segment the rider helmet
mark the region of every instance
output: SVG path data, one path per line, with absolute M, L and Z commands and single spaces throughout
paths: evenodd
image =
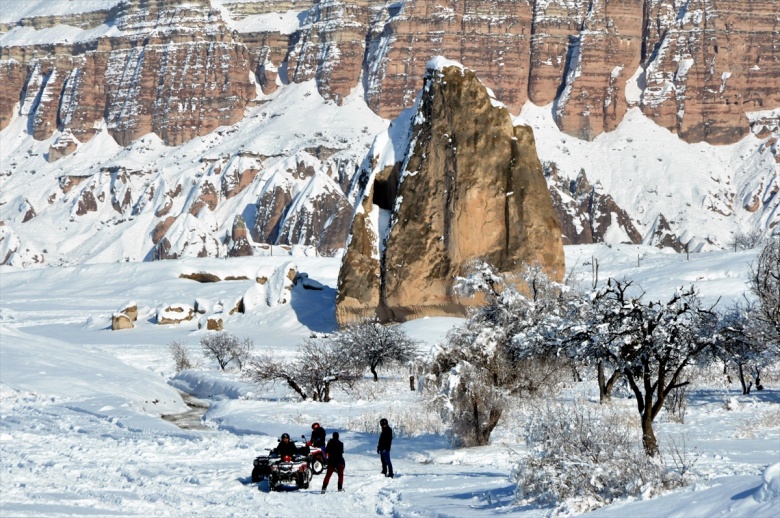
M 387 419 L 383 418 L 381 418 L 380 421 L 380 425 L 383 426 L 389 425 Z
M 311 427 L 313 430 L 319 427 L 320 426 L 318 422 L 316 422 L 312 424 Z
M 282 440 L 287 439 L 288 439 L 289 441 L 290 437 L 288 433 L 283 433 L 281 437 Z

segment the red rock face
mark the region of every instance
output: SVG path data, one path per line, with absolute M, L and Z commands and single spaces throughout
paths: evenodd
M 33 26 L 63 23 L 89 29 L 109 20 L 123 35 L 82 43 L 0 48 L 0 130 L 8 124 L 17 101 L 21 101 L 21 115 L 30 117 L 32 130 L 37 139 L 47 138 L 57 129 L 71 129 L 76 138 L 85 143 L 103 123 L 121 145 L 149 132 L 156 132 L 167 144 L 179 144 L 222 125 L 236 123 L 255 98 L 255 81 L 266 95 L 276 90 L 278 81 L 300 82 L 315 79 L 321 96 L 338 102 L 356 87 L 362 87 L 367 102 L 379 114 L 390 119 L 414 102 L 429 58 L 443 54 L 473 70 L 515 114 L 527 99 L 539 105 L 551 103 L 560 129 L 585 140 L 617 127 L 629 106 L 638 105 L 648 116 L 689 142 L 733 143 L 750 131 L 745 113 L 780 106 L 780 78 L 778 8 L 774 0 L 693 0 L 683 3 L 673 0 L 551 0 L 539 3 L 526 0 L 409 0 L 392 4 L 375 0 L 340 2 L 309 0 L 226 3 L 224 7 L 236 23 L 251 15 L 298 14 L 291 28 L 231 31 L 209 1 L 133 0 L 111 11 L 90 13 L 63 19 L 31 19 L 24 23 Z M 638 76 L 637 92 L 626 97 L 626 82 Z
M 777 57 L 780 40 L 779 4 L 771 0 L 755 1 L 748 0 L 718 1 L 691 0 L 684 11 L 676 12 L 672 0 L 652 2 L 647 11 L 644 47 L 647 85 L 643 97 L 642 109 L 645 113 L 689 142 L 705 141 L 718 144 L 735 142 L 748 132 L 748 123 L 745 112 L 775 108 L 780 104 L 780 61 Z
M 393 12 L 382 32 L 375 34 L 370 56 L 367 97 L 370 105 L 382 116 L 394 117 L 404 108 L 412 105 L 419 90 L 428 60 L 434 55 L 442 55 L 458 61 L 475 72 L 514 113 L 518 111 L 527 98 L 528 77 L 530 72 L 530 46 L 532 27 L 531 9 L 525 0 L 502 0 L 486 2 L 475 0 L 436 2 L 428 0 L 409 0 L 397 13 Z
M 120 13 L 109 13 L 122 36 L 106 37 L 84 44 L 44 46 L 30 48 L 8 47 L 0 49 L 0 83 L 5 84 L 0 97 L 10 100 L 17 96 L 23 100 L 20 115 L 30 117 L 34 138 L 46 139 L 57 130 L 70 129 L 76 138 L 85 143 L 95 134 L 96 128 L 105 123 L 118 143 L 125 145 L 144 134 L 155 131 L 170 146 L 180 144 L 223 125 L 229 125 L 241 120 L 248 100 L 254 96 L 254 87 L 248 78 L 249 54 L 246 46 L 235 41 L 218 18 L 206 0 L 181 5 L 174 0 L 157 0 L 146 2 L 137 1 L 126 3 Z M 0 114 L 0 128 L 5 127 L 13 114 L 13 102 L 3 102 Z

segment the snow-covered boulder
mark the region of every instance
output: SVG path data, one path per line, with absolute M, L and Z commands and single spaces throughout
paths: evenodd
M 763 484 L 758 490 L 755 495 L 755 499 L 760 502 L 769 502 L 773 500 L 777 503 L 774 509 L 780 509 L 780 463 L 776 463 L 768 466 L 764 471 L 762 476 L 763 480 Z
M 199 297 L 195 299 L 194 311 L 200 314 L 205 314 L 210 312 L 214 310 L 214 305 L 210 300 L 203 298 Z
M 255 276 L 256 282 L 261 285 L 265 285 L 272 276 L 275 270 L 273 266 L 267 264 L 263 264 L 258 270 Z
M 194 316 L 194 307 L 184 304 L 172 304 L 158 310 L 157 319 L 157 323 L 161 325 L 172 324 L 178 324 L 182 322 L 191 320 Z
M 112 330 L 117 330 L 130 329 L 134 327 L 133 320 L 130 316 L 122 312 L 117 312 L 112 315 Z
M 138 313 L 138 307 L 137 303 L 133 301 L 129 301 L 122 306 L 119 312 L 124 314 L 128 317 L 134 322 L 137 321 Z
M 222 331 L 224 327 L 224 323 L 222 317 L 219 315 L 210 315 L 210 316 L 201 318 L 198 323 L 198 329 L 206 328 L 206 330 L 215 331 Z
M 267 285 L 266 298 L 266 302 L 268 306 L 275 306 L 289 303 L 291 300 L 291 293 L 294 279 L 296 278 L 298 271 L 297 265 L 294 262 L 290 261 L 277 268 L 270 279 Z

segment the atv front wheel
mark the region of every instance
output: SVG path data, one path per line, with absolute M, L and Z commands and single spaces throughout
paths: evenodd
M 251 475 L 251 479 L 252 483 L 257 483 L 263 481 L 265 477 L 264 476 L 259 468 L 254 468 Z
M 311 464 L 311 470 L 313 474 L 317 475 L 321 474 L 324 468 L 323 464 L 319 459 L 315 459 Z

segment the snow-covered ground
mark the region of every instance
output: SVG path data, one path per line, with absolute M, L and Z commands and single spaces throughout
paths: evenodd
M 511 470 L 526 450 L 520 430 L 522 411 L 497 427 L 489 447 L 453 450 L 408 384 L 405 372 L 381 372 L 381 383 L 366 381 L 348 393 L 339 389 L 330 403 L 300 402 L 284 386 L 254 386 L 232 369 L 225 373 L 201 357 L 198 342 L 207 331 L 197 329 L 197 319 L 177 325 L 155 325 L 157 311 L 174 304 L 222 307 L 226 331 L 253 339 L 256 349 L 289 356 L 310 333 L 335 330 L 334 301 L 339 259 L 295 255 L 229 259 L 193 259 L 147 263 L 113 263 L 31 269 L 0 268 L 0 516 L 453 516 L 547 516 L 551 510 L 516 506 Z M 654 499 L 618 502 L 592 513 L 604 517 L 682 517 L 741 516 L 776 518 L 780 512 L 780 465 L 780 437 L 780 390 L 777 379 L 766 379 L 766 390 L 746 396 L 717 377 L 693 390 L 685 425 L 660 417 L 657 430 L 662 442 L 683 436 L 699 457 L 696 484 Z M 592 261 L 599 261 L 599 283 L 611 276 L 632 278 L 644 287 L 651 298 L 665 299 L 678 285 L 696 283 L 706 301 L 740 299 L 754 251 L 677 255 L 652 248 L 631 246 L 586 246 L 566 248 L 569 275 L 588 285 L 592 280 Z M 346 493 L 319 493 L 322 476 L 315 477 L 311 490 L 271 493 L 266 484 L 250 484 L 252 459 L 274 445 L 279 434 L 304 435 L 317 420 L 330 432 L 339 431 L 346 448 Z M 292 287 L 290 303 L 270 305 L 262 301 L 245 314 L 226 314 L 231 306 L 254 287 L 256 273 L 289 267 L 290 262 L 325 287 L 321 291 Z M 398 477 L 382 478 L 376 448 L 378 417 L 386 416 L 397 431 L 392 455 Z M 459 319 L 428 318 L 404 324 L 408 333 L 428 345 L 438 342 Z M 177 389 L 193 394 L 197 403 L 210 405 L 196 425 L 182 428 L 159 416 L 188 412 Z M 185 344 L 202 366 L 176 375 L 168 346 L 173 340 Z M 131 301 L 138 305 L 138 320 L 133 330 L 111 331 L 111 316 Z M 198 272 L 243 278 L 203 284 L 179 276 Z M 573 388 L 590 398 L 597 398 L 595 383 L 587 382 Z M 618 397 L 615 404 L 631 406 L 634 401 Z

